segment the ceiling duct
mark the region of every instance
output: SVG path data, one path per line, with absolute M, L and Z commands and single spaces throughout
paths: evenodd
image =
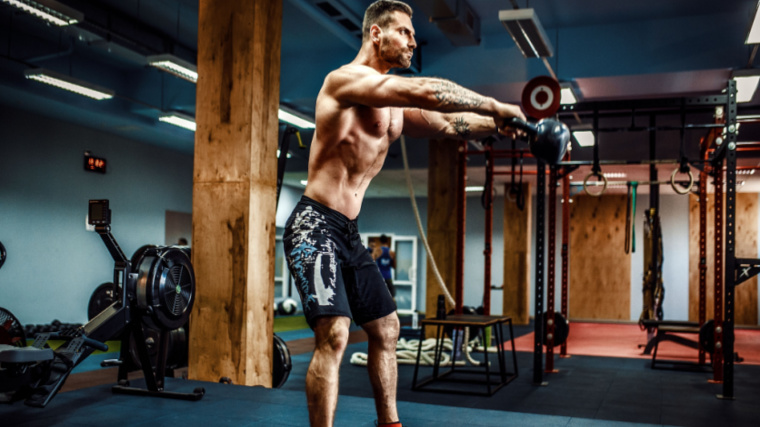
M 436 25 L 439 29 L 450 41 L 455 46 L 466 46 L 479 45 L 480 41 L 480 19 L 472 7 L 468 4 L 466 0 L 415 0 L 416 8 L 429 17 L 430 21 Z
M 362 35 L 362 19 L 361 19 L 348 9 L 338 0 L 312 0 L 314 5 L 356 38 L 361 39 Z
M 351 47 L 358 51 L 361 46 L 362 32 L 362 18 L 358 17 L 352 10 L 347 7 L 339 0 L 290 0 L 291 3 L 346 43 Z

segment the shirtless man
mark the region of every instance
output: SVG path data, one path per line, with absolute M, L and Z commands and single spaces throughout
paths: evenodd
M 412 9 L 404 3 L 392 0 L 380 0 L 369 6 L 364 16 L 362 45 L 356 59 L 327 75 L 316 102 L 316 128 L 311 146 L 307 186 L 304 195 L 286 224 L 284 244 L 289 266 L 302 300 L 305 316 L 315 334 L 315 350 L 306 376 L 306 390 L 311 426 L 332 426 L 338 397 L 339 367 L 347 345 L 351 320 L 361 326 L 368 335 L 368 371 L 374 395 L 379 426 L 400 426 L 396 405 L 397 365 L 395 353 L 399 330 L 399 323 L 394 302 L 371 256 L 363 246 L 355 224 L 363 198 L 371 180 L 381 169 L 390 145 L 402 134 L 418 138 L 482 138 L 495 133 L 512 131 L 502 127 L 507 118 L 525 118 L 518 106 L 502 103 L 464 88 L 446 80 L 435 78 L 409 78 L 386 74 L 390 68 L 409 68 L 416 43 L 411 19 Z

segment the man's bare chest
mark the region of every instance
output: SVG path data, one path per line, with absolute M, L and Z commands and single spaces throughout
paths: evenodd
M 403 110 L 399 108 L 378 108 L 362 107 L 357 109 L 357 123 L 365 133 L 379 139 L 386 139 L 390 142 L 394 141 L 400 136 L 403 126 Z

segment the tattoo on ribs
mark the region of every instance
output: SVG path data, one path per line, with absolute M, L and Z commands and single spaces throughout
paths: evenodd
M 469 122 L 465 121 L 464 117 L 459 117 L 454 120 L 453 126 L 457 134 L 461 137 L 468 137 L 471 133 L 469 126 Z
M 479 107 L 483 102 L 483 97 L 446 80 L 434 83 L 435 94 L 436 98 L 444 105 L 453 105 L 459 107 Z

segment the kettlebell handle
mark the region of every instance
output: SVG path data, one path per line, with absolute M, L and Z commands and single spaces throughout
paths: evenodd
M 516 117 L 511 117 L 513 118 L 504 119 L 502 127 L 509 127 L 524 131 L 531 137 L 535 137 L 537 132 L 537 128 L 536 124 L 527 122 Z

